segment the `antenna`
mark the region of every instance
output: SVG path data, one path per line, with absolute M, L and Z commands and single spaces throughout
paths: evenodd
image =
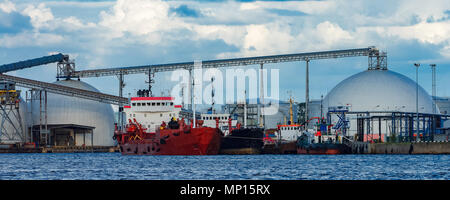
M 211 84 L 212 88 L 211 93 L 211 99 L 212 97 L 211 102 L 212 100 L 211 110 L 212 114 L 215 114 L 214 106 L 215 104 L 214 95 L 215 97 L 215 92 L 214 83 L 215 77 L 213 77 L 215 76 L 211 77 Z

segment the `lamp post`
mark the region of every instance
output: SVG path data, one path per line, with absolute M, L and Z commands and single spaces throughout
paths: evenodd
M 418 103 L 418 94 L 419 90 L 418 77 L 418 69 L 420 65 L 419 63 L 414 63 L 414 65 L 416 68 L 416 112 L 417 116 L 416 121 L 416 141 L 420 140 L 419 139 L 419 120 Z
M 436 64 L 430 64 L 430 66 L 432 70 L 432 95 L 433 105 L 432 103 L 433 114 L 437 114 L 436 103 Z M 435 133 L 436 127 L 436 119 L 433 115 L 432 122 L 431 138 L 433 138 Z

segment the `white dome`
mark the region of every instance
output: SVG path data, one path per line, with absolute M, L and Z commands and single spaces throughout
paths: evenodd
M 91 100 L 82 99 L 80 98 L 48 93 L 47 123 L 50 125 L 63 124 L 72 124 L 95 127 L 93 131 L 94 136 L 93 141 L 94 146 L 113 146 L 115 142 L 112 138 L 114 131 L 114 113 L 110 104 L 103 103 Z M 60 85 L 81 89 L 92 91 L 99 92 L 96 88 L 84 82 L 75 80 L 61 80 L 53 83 Z M 39 123 L 39 102 L 33 102 L 33 112 L 34 124 Z M 90 145 L 90 139 L 86 137 L 87 145 Z
M 341 82 L 330 91 L 324 99 L 323 104 L 324 110 L 328 110 L 328 107 L 350 105 L 350 111 L 389 111 L 412 112 L 416 112 L 416 82 L 405 76 L 389 70 L 368 70 L 354 75 Z M 432 113 L 433 102 L 431 97 L 423 88 L 419 86 L 418 100 L 419 110 L 420 113 Z

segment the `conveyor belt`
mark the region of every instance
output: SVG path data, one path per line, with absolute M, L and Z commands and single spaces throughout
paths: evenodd
M 0 80 L 10 81 L 14 82 L 19 86 L 29 88 L 42 89 L 52 93 L 64 95 L 77 97 L 101 102 L 105 103 L 118 105 L 121 104 L 127 104 L 129 99 L 121 97 L 102 93 L 96 92 L 75 88 L 60 85 L 49 83 L 33 80 L 18 77 L 2 74 L 0 74 Z
M 215 68 L 224 67 L 241 66 L 261 64 L 275 63 L 290 62 L 312 60 L 327 59 L 362 56 L 374 56 L 380 52 L 374 47 L 370 47 L 368 48 L 352 49 L 331 51 L 315 52 L 279 55 L 252 57 L 216 60 L 202 61 L 202 68 Z M 172 71 L 179 69 L 192 69 L 194 66 L 194 62 L 186 62 L 182 63 L 162 64 L 125 67 L 111 68 L 104 69 L 84 70 L 75 72 L 74 76 L 85 77 L 113 76 L 123 74 L 129 74 L 148 73 L 150 69 L 154 72 Z
M 68 57 L 60 53 L 58 54 L 49 56 L 45 56 L 40 58 L 32 59 L 4 65 L 0 65 L 0 73 L 4 73 L 6 72 L 18 70 L 26 68 L 30 68 L 36 66 L 43 65 L 56 62 L 60 62 L 64 60 L 64 59 L 68 59 Z

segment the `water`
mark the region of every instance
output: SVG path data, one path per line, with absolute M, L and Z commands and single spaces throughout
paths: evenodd
M 412 180 L 437 179 L 450 180 L 450 155 L 232 155 L 204 156 L 123 156 L 118 153 L 67 153 L 65 154 L 0 154 L 0 180 L 7 180 L 36 179 L 55 180 L 120 180 L 124 179 L 141 180 L 157 179 L 161 180 L 222 179 L 294 180 L 393 180 Z

